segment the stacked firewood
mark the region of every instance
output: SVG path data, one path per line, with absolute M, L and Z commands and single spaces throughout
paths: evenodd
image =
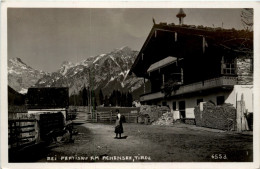
M 143 115 L 147 115 L 145 117 L 149 117 L 149 122 L 151 123 L 157 120 L 165 113 L 169 111 L 169 108 L 165 106 L 161 106 L 149 105 L 142 105 L 140 108 L 140 116 L 144 117 Z
M 196 123 L 197 126 L 219 129 L 224 130 L 231 130 L 235 128 L 236 122 L 236 111 L 235 107 L 231 104 L 225 104 L 217 106 L 209 102 L 203 104 L 203 110 L 201 109 L 199 105 L 195 107 L 194 111 Z
M 152 125 L 169 125 L 167 126 L 172 125 L 173 125 L 173 119 L 174 121 L 173 117 L 173 113 L 169 112 L 167 112 L 163 114 L 159 119 L 152 123 Z

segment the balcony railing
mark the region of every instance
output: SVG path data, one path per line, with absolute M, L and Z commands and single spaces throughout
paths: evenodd
M 140 101 L 144 101 L 156 99 L 163 98 L 164 97 L 164 93 L 160 92 L 154 92 L 156 93 L 151 93 L 143 95 L 140 97 Z
M 193 92 L 199 91 L 206 90 L 218 87 L 231 86 L 233 86 L 237 84 L 237 77 L 223 76 L 222 77 L 211 79 L 199 82 L 181 86 L 180 87 L 179 89 L 172 92 L 171 96 L 178 95 Z M 143 94 L 140 98 L 140 101 L 144 101 L 156 99 L 162 98 L 165 96 L 164 93 L 160 92 L 155 92 L 157 93 L 152 93 L 144 95 Z

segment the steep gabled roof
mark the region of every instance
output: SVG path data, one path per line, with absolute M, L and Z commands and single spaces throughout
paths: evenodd
M 159 24 L 154 24 L 135 61 L 131 68 L 130 73 L 134 73 L 138 76 L 145 76 L 146 73 L 151 64 L 163 59 L 169 56 L 173 56 L 178 58 L 183 57 L 187 51 L 192 50 L 196 51 L 201 50 L 202 51 L 203 45 L 207 47 L 215 48 L 215 50 L 219 51 L 219 49 L 224 50 L 229 53 L 235 53 L 241 55 L 245 55 L 248 57 L 253 57 L 253 32 L 242 30 L 215 28 L 199 26 L 177 25 L 171 24 L 161 23 Z

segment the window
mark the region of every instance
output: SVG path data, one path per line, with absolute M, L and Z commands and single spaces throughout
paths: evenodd
M 197 99 L 197 105 L 201 104 L 199 103 L 204 101 L 203 100 L 203 99 Z
M 217 96 L 217 105 L 220 105 L 224 104 L 225 101 L 224 96 Z
M 177 102 L 173 102 L 172 104 L 172 108 L 173 110 L 177 110 L 176 103 Z
M 179 101 L 179 106 L 180 118 L 186 118 L 186 113 L 185 108 L 186 110 L 185 101 Z
M 167 106 L 167 103 L 166 102 L 162 102 L 162 106 Z
M 234 75 L 236 72 L 235 60 L 234 58 L 224 57 L 223 55 L 221 63 L 221 74 L 230 75 Z

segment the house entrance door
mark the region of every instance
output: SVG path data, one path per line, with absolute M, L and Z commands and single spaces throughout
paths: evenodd
M 186 118 L 185 105 L 185 101 L 179 101 L 179 109 L 180 115 L 180 119 Z

